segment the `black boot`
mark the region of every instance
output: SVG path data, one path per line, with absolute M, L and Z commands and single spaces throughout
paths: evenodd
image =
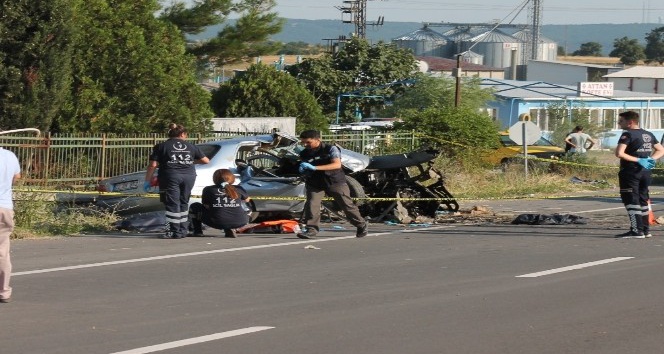
M 202 224 L 199 220 L 195 219 L 191 219 L 192 232 L 191 236 L 196 237 L 200 237 L 204 236 L 202 229 Z
M 227 238 L 237 238 L 237 235 L 235 229 L 224 229 L 226 239 Z

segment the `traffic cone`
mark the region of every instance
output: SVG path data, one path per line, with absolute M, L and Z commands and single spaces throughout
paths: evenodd
M 648 200 L 648 221 L 649 225 L 653 225 L 657 224 L 652 208 L 649 198 Z

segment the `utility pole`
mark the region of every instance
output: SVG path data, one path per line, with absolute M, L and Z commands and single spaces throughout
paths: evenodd
M 455 98 L 454 107 L 459 107 L 461 98 L 461 80 L 462 72 L 461 63 L 461 59 L 464 54 L 465 53 L 460 53 L 456 55 L 456 69 L 455 67 L 453 71 L 453 75 L 455 78 Z
M 372 0 L 343 0 L 343 6 L 336 6 L 336 8 L 342 12 L 342 23 L 351 23 L 355 25 L 355 30 L 354 35 L 362 39 L 366 39 L 366 30 L 367 26 L 381 26 L 384 22 L 384 17 L 380 15 L 377 21 L 369 23 L 367 23 L 367 2 Z

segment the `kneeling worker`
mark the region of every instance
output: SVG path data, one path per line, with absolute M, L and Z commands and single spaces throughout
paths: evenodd
M 231 171 L 227 169 L 217 169 L 213 175 L 213 181 L 215 184 L 204 188 L 202 194 L 202 203 L 193 203 L 190 207 L 190 218 L 192 223 L 194 236 L 203 236 L 202 225 L 204 223 L 212 228 L 223 229 L 225 233 L 225 237 L 237 238 L 235 229 L 246 225 L 249 220 L 249 216 L 244 207 L 243 203 L 249 202 L 250 198 L 242 187 L 232 185 L 235 181 L 235 177 Z

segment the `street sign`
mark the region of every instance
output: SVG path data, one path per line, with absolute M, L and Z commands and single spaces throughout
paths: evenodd
M 540 139 L 542 133 L 540 128 L 534 123 L 530 121 L 520 121 L 515 124 L 509 128 L 509 138 L 517 144 L 520 145 L 530 145 L 534 143 Z

